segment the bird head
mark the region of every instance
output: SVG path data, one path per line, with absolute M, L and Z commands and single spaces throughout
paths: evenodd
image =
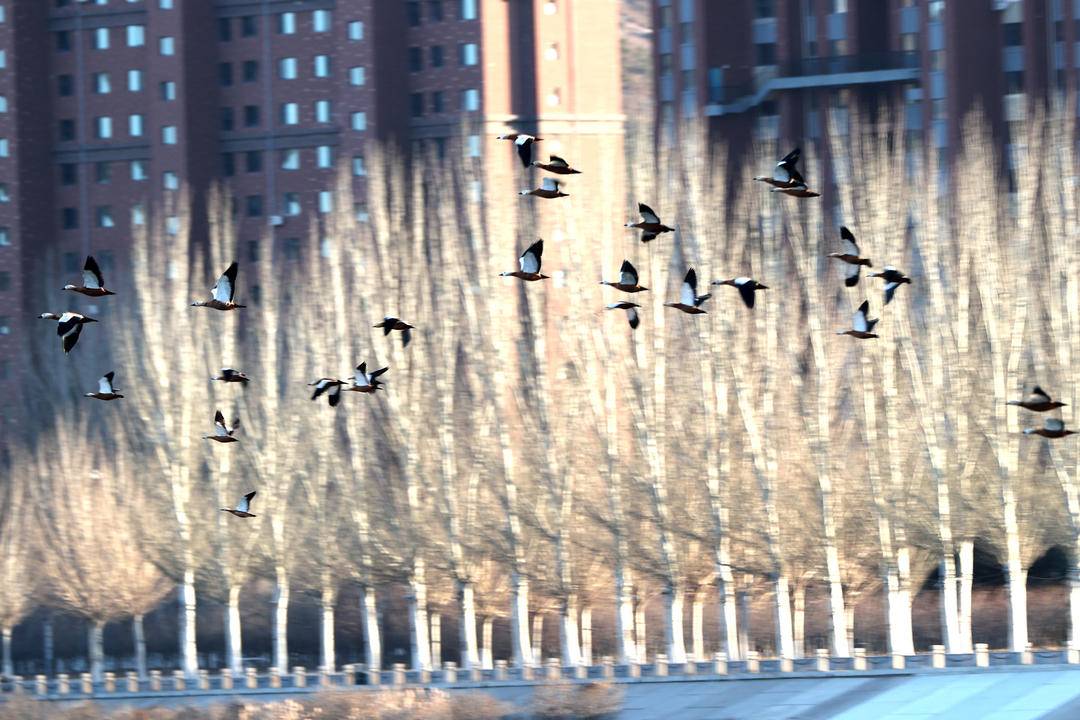
M 66 290 L 74 290 L 78 287 L 72 284 L 67 284 L 61 289 Z
M 41 319 L 58 320 L 60 316 L 54 313 L 46 312 L 47 313 L 42 313 L 38 316 L 40 320 Z

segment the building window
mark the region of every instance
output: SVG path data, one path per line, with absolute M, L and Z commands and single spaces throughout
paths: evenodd
M 444 92 L 440 90 L 432 92 L 432 113 L 440 113 L 444 112 Z
M 355 177 L 362 177 L 366 176 L 366 169 L 363 155 L 354 155 L 352 158 L 352 172 Z
M 547 104 L 553 107 L 561 105 L 561 91 L 559 88 L 555 88 L 548 94 L 547 99 Z
M 474 66 L 478 64 L 479 56 L 478 45 L 475 43 L 464 43 L 459 45 L 459 61 L 461 66 Z
M 333 195 L 332 191 L 325 190 L 318 193 L 318 212 L 322 214 L 327 214 L 333 211 Z
M 416 27 L 420 25 L 422 21 L 421 14 L 421 9 L 419 0 L 408 0 L 406 3 L 406 13 L 409 26 Z
M 429 10 L 428 14 L 429 18 L 432 22 L 441 22 L 444 18 L 443 4 L 442 0 L 429 0 Z
M 253 37 L 257 35 L 258 29 L 257 20 L 256 16 L 243 16 L 241 19 L 241 35 L 244 37 Z
M 233 177 L 235 174 L 235 157 L 233 153 L 223 153 L 221 157 L 221 172 L 224 177 Z
M 229 107 L 222 107 L 220 110 L 220 126 L 222 131 L 229 132 L 234 130 L 235 125 L 233 108 Z
M 553 61 L 558 60 L 559 56 L 559 47 L 557 43 L 551 43 L 546 47 L 544 54 L 545 59 L 549 61 Z
M 775 7 L 775 0 L 755 0 L 754 6 L 755 12 L 755 18 L 760 19 L 772 18 L 776 16 Z
M 299 170 L 301 165 L 300 152 L 298 149 L 287 149 L 282 151 L 281 156 L 281 168 L 288 171 Z
M 348 39 L 351 41 L 362 41 L 364 38 L 364 25 L 363 21 L 352 21 L 348 23 Z
M 162 187 L 166 190 L 179 190 L 179 178 L 176 172 L 170 171 L 165 171 L 162 175 Z
M 11 246 L 11 235 L 9 227 L 0 227 L 0 246 Z
M 92 74 L 95 94 L 108 94 L 111 89 L 110 79 L 108 73 L 101 72 Z
M 57 90 L 59 96 L 65 97 L 73 95 L 74 91 L 74 80 L 72 75 L 60 75 L 57 79 Z
M 96 28 L 92 34 L 92 45 L 95 50 L 105 50 L 109 48 L 109 28 L 101 27 L 103 28 Z
M 111 179 L 111 165 L 109 162 L 101 161 L 95 163 L 95 181 L 99 184 L 108 184 Z
M 132 137 L 142 137 L 144 132 L 144 117 L 140 114 L 133 114 L 129 116 L 129 135 Z
M 78 212 L 76 208 L 70 207 L 62 208 L 62 225 L 63 229 L 77 229 L 79 226 Z
M 755 45 L 755 64 L 758 66 L 767 66 L 776 64 L 776 45 L 773 43 L 759 43 Z
M 130 177 L 132 181 L 145 181 L 147 178 L 147 173 L 145 163 L 143 160 L 132 160 L 130 163 Z
M 96 215 L 96 225 L 100 228 L 110 228 L 115 226 L 111 209 L 111 206 L 98 206 L 95 211 Z
M 1023 45 L 1022 28 L 1022 23 L 1017 22 L 1002 24 L 1003 34 L 1003 44 L 1007 47 L 1015 47 Z
M 480 99 L 479 90 L 471 88 L 462 91 L 462 110 L 468 112 L 478 111 L 480 107 Z
M 367 126 L 366 123 L 366 113 L 362 111 L 351 113 L 351 128 L 355 131 L 365 131 Z
M 159 0 L 159 9 L 173 9 L 174 4 L 172 0 Z
M 76 135 L 75 128 L 75 124 L 73 119 L 61 119 L 59 122 L 59 137 L 60 141 L 70 141 L 74 140 Z
M 222 42 L 229 42 L 232 38 L 232 22 L 230 17 L 218 18 L 218 40 Z
M 71 39 L 70 32 L 65 30 L 55 32 L 55 42 L 56 50 L 60 52 L 66 52 L 71 50 Z
M 279 16 L 278 30 L 280 34 L 295 34 L 296 30 L 296 12 L 282 12 Z
M 233 80 L 232 63 L 219 63 L 219 84 L 223 87 L 227 87 L 233 85 Z
M 95 134 L 97 139 L 108 139 L 112 137 L 112 126 L 111 117 L 105 116 L 95 117 Z
M 300 215 L 302 210 L 299 194 L 295 192 L 288 192 L 283 194 L 283 210 L 285 215 L 292 216 Z
M 135 226 L 140 226 L 145 224 L 145 208 L 140 204 L 134 204 L 131 209 L 131 224 Z
M 0 203 L 10 203 L 10 196 L 8 188 L 6 183 L 0 183 Z
M 175 236 L 179 234 L 180 228 L 180 222 L 178 216 L 169 216 L 165 218 L 165 229 L 167 234 Z
M 256 151 L 247 151 L 245 154 L 245 169 L 247 173 L 257 173 L 262 172 L 263 166 L 263 155 L 262 151 L 254 150 Z
M 408 50 L 408 62 L 410 72 L 418 72 L 423 69 L 422 48 L 418 47 L 410 47 Z
M 248 60 L 243 62 L 243 81 L 248 83 L 251 82 L 256 82 L 258 79 L 258 73 L 259 63 L 255 60 Z
M 1024 75 L 1023 71 L 1011 71 L 1005 73 L 1006 94 L 1024 93 Z
M 263 213 L 263 199 L 262 195 L 255 194 L 257 195 L 248 195 L 245 199 L 245 210 L 247 217 L 260 217 Z
M 8 103 L 6 95 L 0 94 L 0 113 L 8 113 Z
M 177 144 L 177 130 L 176 126 L 163 126 L 161 134 L 163 143 L 167 145 L 173 145 Z
M 141 25 L 130 25 L 126 27 L 126 42 L 128 47 L 140 47 L 145 45 L 145 27 Z
M 0 274 L 0 291 L 9 291 L 11 288 L 11 277 L 10 273 L 6 271 L 2 271 Z
M 423 93 L 412 93 L 410 96 L 410 115 L 415 118 L 424 116 L 424 98 Z
M 319 33 L 330 32 L 332 20 L 330 10 L 316 10 L 312 12 L 312 23 L 313 31 Z
M 930 22 L 942 21 L 945 8 L 945 0 L 929 0 L 928 5 L 928 13 Z
M 175 54 L 175 39 L 170 36 L 166 36 L 159 38 L 159 54 L 163 56 L 171 56 Z
M 127 78 L 127 83 L 128 91 L 133 92 L 140 92 L 143 88 L 143 75 L 141 70 L 132 69 L 128 71 Z
M 316 55 L 313 60 L 313 73 L 316 78 L 325 78 L 330 76 L 331 70 L 330 57 L 327 55 Z
M 297 59 L 292 57 L 282 58 L 279 62 L 279 74 L 282 79 L 296 79 L 297 75 Z
M 73 163 L 62 163 L 60 166 L 60 172 L 61 184 L 66 186 L 75 185 L 77 181 L 77 166 Z
M 555 0 L 546 0 L 544 4 L 544 13 L 548 15 L 555 15 L 558 9 Z
M 475 20 L 477 17 L 477 5 L 476 0 L 461 0 L 460 11 L 460 20 Z
M 470 135 L 467 140 L 468 154 L 469 157 L 480 157 L 482 152 L 482 147 L 480 135 Z
M 431 59 L 430 57 L 431 66 L 435 68 L 443 67 L 444 63 L 444 49 L 442 45 L 435 45 L 431 47 L 430 53 Z
M 299 260 L 301 253 L 301 242 L 299 238 L 293 237 L 289 238 L 285 238 L 283 242 L 283 251 L 284 257 L 288 260 Z
M 175 101 L 176 97 L 176 83 L 173 81 L 165 81 L 160 83 L 159 88 L 162 101 Z
M 358 86 L 363 86 L 365 83 L 365 68 L 359 66 L 357 67 L 353 67 L 349 69 L 349 81 L 351 85 Z
M 328 100 L 319 100 L 314 103 L 315 117 L 315 121 L 319 123 L 327 123 L 331 122 L 331 102 Z
M 294 125 L 299 124 L 299 105 L 296 103 L 284 103 L 281 107 L 281 113 L 282 123 L 286 125 Z
M 244 108 L 244 126 L 247 128 L 254 128 L 260 126 L 260 107 L 256 105 L 246 105 Z
M 325 169 L 333 168 L 333 152 L 331 146 L 318 146 L 316 149 L 316 163 L 318 168 Z

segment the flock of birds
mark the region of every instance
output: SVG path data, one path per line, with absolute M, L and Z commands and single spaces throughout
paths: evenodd
M 373 394 L 385 383 L 379 378 L 389 370 L 388 366 L 368 372 L 366 362 L 358 364 L 350 381 L 326 376 L 307 384 L 314 388 L 311 401 L 325 394 L 330 407 L 338 406 L 343 391 Z M 820 193 L 810 190 L 797 168 L 801 149 L 796 148 L 777 163 L 771 175 L 753 179 L 771 185 L 770 191 L 801 198 L 819 197 Z M 1027 398 L 1007 402 L 1030 411 L 1059 413 L 1047 419 L 1042 427 L 1027 428 L 1022 432 L 1054 439 L 1074 434 L 1059 417 L 1062 406 L 1037 385 Z M 542 139 L 522 132 L 497 136 L 499 140 L 512 140 L 524 167 L 536 167 L 557 175 L 581 174 L 564 159 L 552 154 L 547 163 L 532 160 L 533 146 Z M 858 286 L 862 267 L 872 268 L 870 259 L 862 256 L 854 236 L 847 227 L 840 227 L 842 251 L 827 254 L 844 264 L 845 287 Z M 230 311 L 247 307 L 234 301 L 238 264 L 233 261 L 212 287 L 209 300 L 193 301 L 190 306 Z M 57 321 L 57 331 L 65 355 L 75 347 L 85 325 L 98 320 L 73 310 L 60 313 L 42 313 L 38 318 Z M 116 294 L 107 288 L 99 266 L 92 256 L 86 258 L 81 286 L 68 284 L 62 289 L 95 299 Z M 702 306 L 712 294 L 697 295 L 697 273 L 689 266 L 682 283 L 679 300 L 663 304 L 687 314 L 706 314 Z M 533 242 L 519 257 L 519 269 L 499 274 L 529 282 L 550 278 L 541 273 L 543 239 Z M 662 223 L 657 213 L 644 203 L 638 204 L 641 221 L 625 223 L 625 227 L 640 230 L 643 244 L 675 229 Z M 743 276 L 712 281 L 711 285 L 735 287 L 746 307 L 753 310 L 757 291 L 770 289 L 753 278 Z M 869 302 L 864 300 L 853 315 L 851 328 L 836 332 L 863 340 L 880 337 L 872 331 L 879 320 L 868 318 Z M 637 270 L 629 260 L 623 260 L 617 281 L 601 280 L 600 284 L 631 294 L 650 290 L 640 284 Z M 868 276 L 884 280 L 884 303 L 888 306 L 900 286 L 912 280 L 890 264 Z M 224 444 L 237 442 L 238 418 L 228 425 L 220 409 L 214 415 L 214 433 L 202 438 Z M 397 317 L 387 316 L 373 327 L 382 328 L 384 337 L 395 331 L 401 332 L 403 348 L 409 344 L 414 326 Z M 114 370 L 99 378 L 97 391 L 83 396 L 105 402 L 124 398 L 113 386 Z M 518 194 L 550 199 L 568 196 L 555 178 L 544 178 L 540 187 Z M 626 310 L 632 330 L 640 325 L 637 303 L 623 300 L 605 305 L 606 310 Z M 241 518 L 256 517 L 250 512 L 255 490 L 245 494 L 235 507 L 219 509 Z M 246 385 L 251 379 L 241 371 L 226 367 L 210 380 Z

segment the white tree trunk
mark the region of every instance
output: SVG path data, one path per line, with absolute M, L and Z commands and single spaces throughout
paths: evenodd
M 320 665 L 327 672 L 336 672 L 335 619 L 335 611 L 336 593 L 333 587 L 324 587 L 322 591 L 321 603 L 320 642 Z
M 431 670 L 430 641 L 428 633 L 427 592 L 425 569 L 425 564 L 423 558 L 417 558 L 414 563 L 409 601 L 411 648 L 411 659 L 413 670 Z
M 742 659 L 739 630 L 737 595 L 730 565 L 722 567 L 717 582 L 717 589 L 719 594 L 721 633 L 723 648 L 730 660 L 737 661 Z
M 361 588 L 360 601 L 361 620 L 366 649 L 366 663 L 370 672 L 377 672 L 381 670 L 382 658 L 381 636 L 378 623 L 377 602 L 374 588 L 366 586 Z
M 2 636 L 2 664 L 0 664 L 0 675 L 6 678 L 11 678 L 14 674 L 14 670 L 12 654 L 12 638 L 13 628 L 10 626 L 4 626 L 0 632 Z
M 737 601 L 739 612 L 741 616 L 738 625 L 738 645 L 742 657 L 745 658 L 747 653 L 755 648 L 752 646 L 751 623 L 751 609 L 750 594 L 748 589 L 742 589 L 737 591 Z
M 897 610 L 899 617 L 899 626 L 897 632 L 898 647 L 900 652 L 909 656 L 915 654 L 913 635 L 912 604 L 910 558 L 911 554 L 910 548 L 902 545 L 897 552 L 897 574 L 899 582 L 897 594 Z
M 1076 547 L 1080 542 L 1080 537 L 1074 540 L 1074 549 L 1070 564 L 1069 580 L 1070 586 L 1069 597 L 1070 601 L 1069 608 L 1070 622 L 1069 631 L 1069 643 L 1074 648 L 1080 649 L 1080 548 Z
M 801 583 L 797 583 L 793 591 L 793 632 L 795 657 L 800 658 L 804 657 L 806 652 L 805 643 L 805 602 L 806 590 L 805 585 Z
M 519 573 L 515 571 L 512 575 L 511 583 L 512 589 L 511 627 L 513 660 L 516 666 L 521 667 L 534 665 L 529 633 L 528 580 Z
M 144 679 L 148 676 L 147 657 L 147 652 L 144 628 L 144 617 L 142 613 L 134 615 L 132 622 L 132 630 L 136 661 L 136 671 L 140 679 Z
M 564 599 L 560 621 L 560 641 L 562 653 L 562 662 L 564 666 L 575 666 L 581 663 L 581 652 L 579 642 L 578 613 L 578 605 L 576 597 L 572 595 Z
M 776 640 L 776 652 L 782 658 L 794 658 L 795 654 L 791 610 L 791 602 L 788 578 L 782 574 L 777 576 L 774 582 L 775 607 L 777 635 Z
M 461 610 L 462 614 L 460 627 L 461 663 L 463 669 L 468 670 L 480 664 L 480 658 L 477 637 L 477 622 L 474 592 L 474 588 L 471 582 L 465 582 L 460 585 Z
M 489 616 L 483 619 L 482 632 L 482 652 L 481 659 L 483 669 L 493 669 L 494 665 L 493 648 L 493 619 Z
M 283 676 L 289 672 L 288 646 L 287 632 L 288 620 L 288 610 L 290 598 L 290 587 L 287 574 L 283 566 L 278 566 L 275 571 L 276 581 L 276 589 L 274 601 L 273 638 L 273 665 Z
M 438 613 L 430 613 L 430 634 L 429 632 L 431 647 L 430 654 L 432 669 L 438 670 L 441 666 L 442 649 L 441 636 L 441 615 Z
M 826 547 L 826 556 L 829 579 L 830 599 L 830 612 L 833 630 L 833 655 L 840 657 L 847 657 L 851 655 L 846 623 L 846 617 L 847 613 L 843 591 L 838 549 L 834 541 Z
M 1028 625 L 1027 616 L 1026 585 L 1027 571 L 1023 566 L 1022 561 L 1018 554 L 1008 557 L 1007 571 L 1010 623 L 1010 649 L 1015 652 L 1020 652 L 1024 650 L 1028 642 Z
M 703 590 L 699 589 L 693 596 L 692 605 L 692 629 L 693 661 L 701 661 L 705 659 L 704 626 L 704 608 L 705 594 Z
M 581 629 L 581 663 L 587 666 L 593 666 L 592 643 L 592 611 L 591 606 L 587 605 L 581 611 L 580 631 Z
M 531 644 L 536 664 L 542 664 L 544 659 L 542 650 L 543 644 L 543 634 L 544 618 L 543 614 L 538 611 L 532 616 L 531 633 Z
M 184 579 L 180 586 L 179 591 L 180 618 L 179 627 L 182 669 L 185 675 L 191 680 L 198 675 L 198 662 L 196 632 L 196 611 L 195 572 L 190 563 L 184 573 Z
M 629 569 L 621 561 L 615 572 L 616 608 L 615 619 L 618 659 L 619 664 L 628 664 L 637 658 L 637 649 L 634 639 L 634 620 L 633 587 L 632 576 Z
M 638 663 L 645 663 L 647 660 L 647 632 L 644 602 L 639 601 L 635 609 L 634 617 L 636 646 L 636 659 Z
M 960 635 L 958 605 L 958 581 L 956 573 L 956 564 L 951 549 L 943 554 L 941 565 L 941 619 L 947 653 L 958 653 L 963 651 L 964 645 Z
M 684 622 L 685 592 L 681 583 L 675 583 L 665 594 L 666 611 L 665 634 L 666 646 L 669 662 L 681 664 L 686 662 Z
M 973 652 L 971 628 L 972 618 L 972 598 L 974 563 L 974 541 L 969 539 L 964 539 L 957 544 L 959 572 L 958 621 L 961 645 L 960 651 L 967 653 Z
M 244 671 L 242 656 L 242 644 L 240 602 L 241 585 L 235 584 L 228 588 L 228 597 L 225 620 L 226 640 L 226 664 L 235 677 L 240 677 Z
M 103 681 L 104 665 L 104 655 L 103 634 L 105 622 L 101 621 L 90 621 L 88 627 L 88 651 L 90 668 L 90 672 L 94 682 L 97 683 Z

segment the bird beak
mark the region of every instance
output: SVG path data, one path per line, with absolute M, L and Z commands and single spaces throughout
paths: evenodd
M 88 322 L 98 322 L 98 320 L 89 317 L 85 317 L 85 321 Z

